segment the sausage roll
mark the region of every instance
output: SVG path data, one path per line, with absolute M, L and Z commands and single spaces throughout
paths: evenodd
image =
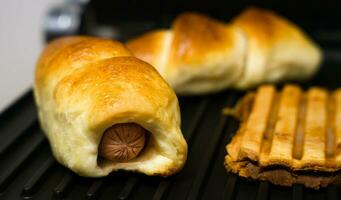
M 187 153 L 187 145 L 180 129 L 180 117 L 178 101 L 174 92 L 170 87 L 152 66 L 134 57 L 121 43 L 109 40 L 89 37 L 74 36 L 55 40 L 48 45 L 40 56 L 35 73 L 34 93 L 39 115 L 40 122 L 50 144 L 54 155 L 57 161 L 82 176 L 97 177 L 104 176 L 113 171 L 121 169 L 152 175 L 168 176 L 180 170 L 186 161 Z

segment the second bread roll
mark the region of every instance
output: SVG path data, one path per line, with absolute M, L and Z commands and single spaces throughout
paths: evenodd
M 198 13 L 185 13 L 178 16 L 174 21 L 170 29 L 153 31 L 132 39 L 126 43 L 135 56 L 152 64 L 169 83 L 178 94 L 203 94 L 217 91 L 228 88 L 246 89 L 265 82 L 278 82 L 286 80 L 303 80 L 311 77 L 318 69 L 321 59 L 321 52 L 317 45 L 297 26 L 273 12 L 258 8 L 249 8 L 243 12 L 230 23 L 224 23 Z
M 244 55 L 246 50 L 246 39 L 242 31 L 237 27 L 226 25 L 222 22 L 197 13 L 185 13 L 178 16 L 173 23 L 170 30 L 156 30 L 131 40 L 127 44 L 128 48 L 132 51 L 135 56 L 153 65 L 173 88 L 179 94 L 199 94 L 219 91 L 235 83 L 242 74 L 243 70 Z
M 246 89 L 265 82 L 278 82 L 286 80 L 303 80 L 311 77 L 318 70 L 321 60 L 321 53 L 317 45 L 297 26 L 286 19 L 268 10 L 253 7 L 244 11 L 232 21 L 232 25 L 242 29 L 246 36 L 248 45 L 246 50 L 244 68 L 242 76 L 235 83 L 233 87 L 240 89 Z

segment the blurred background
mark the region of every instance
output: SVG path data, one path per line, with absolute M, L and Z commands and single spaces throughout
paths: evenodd
M 250 5 L 271 9 L 288 18 L 300 26 L 316 41 L 321 45 L 327 58 L 340 60 L 341 34 L 341 1 L 334 0 L 314 1 L 298 1 L 294 0 L 282 1 L 275 1 L 267 0 L 257 1 L 245 0 L 239 1 L 209 0 L 188 0 L 184 1 L 178 0 L 148 0 L 144 1 L 132 0 L 119 1 L 105 0 L 37 0 L 33 1 L 17 0 L 3 1 L 0 10 L 0 86 L 0 111 L 4 109 L 7 105 L 30 88 L 33 82 L 33 71 L 36 60 L 45 42 L 64 35 L 81 34 L 112 38 L 124 41 L 133 36 L 154 28 L 169 27 L 172 20 L 176 15 L 184 11 L 198 11 L 222 20 L 228 21 Z
M 0 83 L 0 112 L 11 102 L 30 88 L 33 82 L 33 71 L 36 59 L 44 43 L 43 20 L 48 9 L 54 5 L 62 2 L 62 0 L 37 0 L 33 1 L 19 0 L 13 0 L 9 1 L 2 1 L 2 5 L 0 8 Z

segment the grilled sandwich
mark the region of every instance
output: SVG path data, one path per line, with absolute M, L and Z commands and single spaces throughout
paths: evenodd
M 330 91 L 317 87 L 313 87 L 305 91 L 295 85 L 286 85 L 279 91 L 272 85 L 263 85 L 254 92 L 249 93 L 241 99 L 232 113 L 230 109 L 224 110 L 229 114 L 233 114 L 241 120 L 239 129 L 230 143 L 226 146 L 227 154 L 225 158 L 225 166 L 228 171 L 238 174 L 240 176 L 258 180 L 268 181 L 274 184 L 286 186 L 291 186 L 294 184 L 301 184 L 311 188 L 318 189 L 321 187 L 325 187 L 330 184 L 337 185 L 341 185 L 341 89 Z

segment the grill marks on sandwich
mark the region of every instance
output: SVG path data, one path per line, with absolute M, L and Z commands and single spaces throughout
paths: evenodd
M 307 98 L 305 94 L 301 94 L 301 96 L 299 104 L 297 108 L 298 112 L 297 113 L 297 117 L 295 125 L 294 148 L 293 146 L 293 155 L 292 155 L 294 159 L 301 159 L 303 154 L 304 136 L 304 128 L 306 113 L 307 102 Z
M 269 155 L 271 152 L 272 148 L 272 142 L 274 141 L 274 137 L 276 137 L 276 134 L 274 134 L 276 126 L 276 123 L 278 119 L 280 100 L 281 102 L 281 96 L 278 92 L 274 91 L 274 94 L 272 95 L 273 100 L 270 106 L 267 122 L 267 125 L 265 131 L 263 135 L 263 140 L 261 146 L 261 151 L 260 162 L 265 162 L 269 159 Z
M 327 99 L 327 93 L 325 90 L 318 88 L 311 88 L 307 93 L 307 99 L 308 97 L 304 129 L 304 136 L 303 153 L 300 165 L 301 168 L 315 168 L 319 166 L 323 167 L 325 159 L 325 136 L 327 117 L 327 111 L 326 107 Z
M 261 145 L 264 135 L 265 130 L 266 132 L 267 126 L 267 122 L 269 118 L 273 100 L 275 96 L 275 89 L 269 86 L 265 86 L 259 88 L 256 95 L 251 112 L 246 123 L 246 126 L 243 134 L 242 141 L 238 158 L 243 161 L 244 157 L 254 161 L 258 161 L 261 149 Z
M 251 111 L 248 118 L 240 124 L 243 129 L 240 129 L 233 140 L 227 147 L 228 154 L 225 161 L 227 168 L 235 168 L 230 171 L 238 172 L 247 167 L 247 163 L 255 165 L 263 170 L 272 169 L 282 165 L 288 172 L 295 173 L 304 171 L 331 172 L 337 172 L 341 170 L 341 89 L 334 92 L 329 92 L 323 88 L 314 87 L 305 92 L 295 85 L 287 85 L 280 91 L 276 91 L 275 87 L 271 85 L 260 86 L 255 95 Z M 244 169 L 242 176 L 248 176 Z M 255 178 L 254 173 L 251 177 Z M 237 153 L 238 156 L 232 155 Z
M 326 107 L 327 109 L 327 127 L 325 132 L 326 144 L 326 150 L 325 148 L 326 155 L 325 155 L 327 159 L 331 159 L 335 156 L 336 150 L 336 144 L 335 125 L 336 124 L 335 117 L 335 95 L 331 94 L 329 94 Z
M 276 117 L 273 144 L 270 151 L 269 158 L 266 162 L 261 163 L 270 163 L 285 164 L 289 165 L 292 164 L 292 161 L 288 155 L 292 155 L 297 148 L 295 148 L 294 144 L 297 126 L 298 117 L 300 100 L 301 100 L 302 93 L 300 89 L 296 87 L 290 85 L 285 87 L 281 93 L 281 98 L 278 108 L 278 114 Z
M 334 131 L 336 138 L 336 147 L 335 158 L 338 163 L 340 163 L 341 161 L 341 89 L 338 89 L 333 95 L 335 108 L 334 109 Z

